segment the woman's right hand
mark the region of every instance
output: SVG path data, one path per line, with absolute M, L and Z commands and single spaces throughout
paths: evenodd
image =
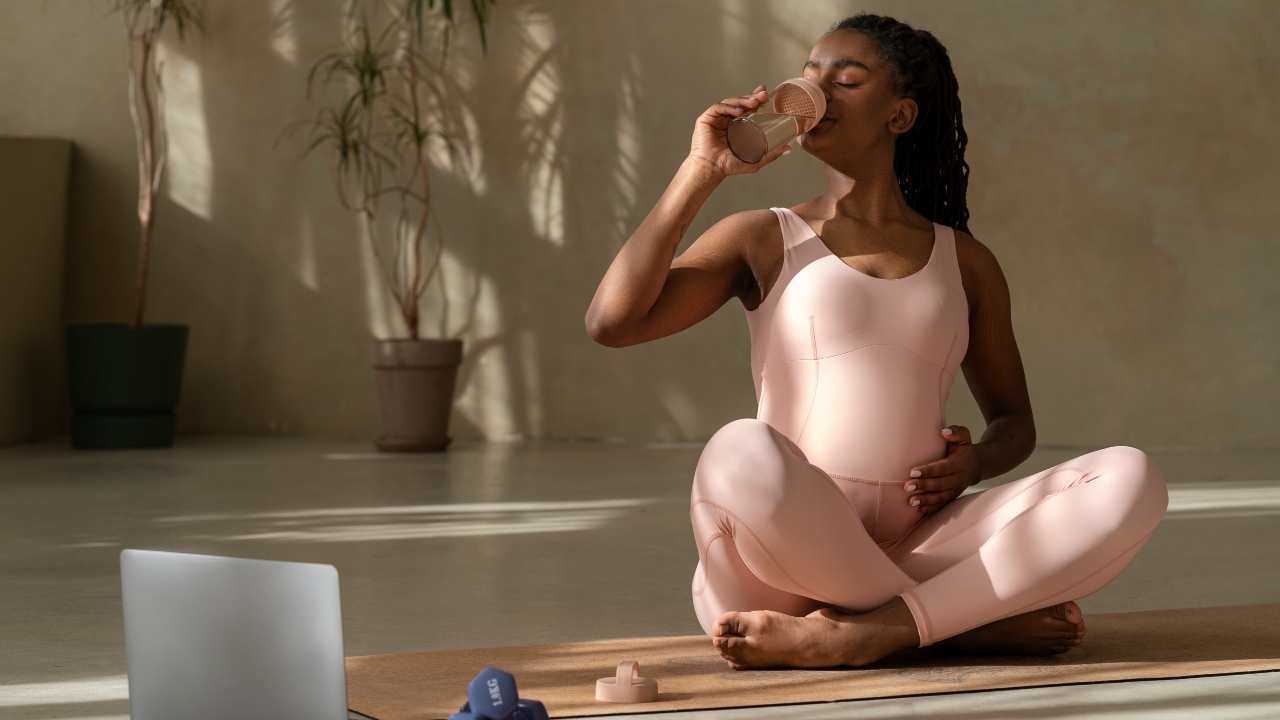
M 747 95 L 727 98 L 723 101 L 712 106 L 698 118 L 692 138 L 690 159 L 705 162 L 717 173 L 722 176 L 754 173 L 790 150 L 790 145 L 784 145 L 755 163 L 746 163 L 738 159 L 728 147 L 727 132 L 729 125 L 734 119 L 744 116 L 757 109 L 768 100 L 768 92 L 763 84 Z

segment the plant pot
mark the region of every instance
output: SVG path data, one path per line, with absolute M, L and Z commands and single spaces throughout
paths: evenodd
M 69 389 L 73 413 L 71 427 L 72 446 L 79 448 L 136 448 L 173 446 L 176 426 L 175 407 L 179 398 L 189 327 L 177 325 L 144 325 L 135 329 L 123 324 L 84 324 L 66 328 Z
M 448 425 L 458 367 L 461 361 L 463 345 L 461 339 L 445 340 L 374 340 L 373 345 L 374 364 L 384 430 L 375 442 L 378 450 L 396 452 L 429 452 L 445 450 L 449 444 Z

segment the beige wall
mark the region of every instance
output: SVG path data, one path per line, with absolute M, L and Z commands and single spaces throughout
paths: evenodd
M 43 439 L 56 433 L 64 367 L 62 318 L 64 250 L 71 144 L 63 139 L 0 137 L 0 446 Z
M 1280 445 L 1280 325 L 1276 324 L 1280 179 L 1280 2 L 854 2 L 501 0 L 489 57 L 481 61 L 466 36 L 457 62 L 482 156 L 473 167 L 437 172 L 437 202 L 448 239 L 448 328 L 469 340 L 454 427 L 457 435 L 613 436 L 639 440 L 705 438 L 727 420 L 754 413 L 742 309 L 729 306 L 697 329 L 644 347 L 614 351 L 592 345 L 580 321 L 598 278 L 626 234 L 656 198 L 686 150 L 692 118 L 712 100 L 796 75 L 812 42 L 832 20 L 862 8 L 886 11 L 933 31 L 948 45 L 959 76 L 970 140 L 972 231 L 996 252 L 1008 276 L 1043 444 Z M 322 162 L 297 159 L 297 145 L 275 145 L 282 128 L 303 115 L 306 66 L 339 37 L 338 0 L 210 0 L 207 37 L 167 48 L 174 154 L 168 197 L 160 209 L 152 301 L 153 319 L 190 323 L 193 331 L 180 420 L 185 431 L 314 433 L 371 436 L 379 430 L 367 346 L 370 334 L 393 330 L 352 219 L 338 209 Z M 119 24 L 102 3 L 27 0 L 0 4 L 0 133 L 59 135 L 76 141 L 67 276 L 67 320 L 118 320 L 125 317 L 134 244 L 132 135 L 126 108 Z M 796 153 L 756 177 L 732 179 L 707 205 L 696 230 L 735 210 L 797 202 L 821 190 L 816 161 Z M 975 422 L 972 400 L 958 387 L 952 417 Z M 438 317 L 441 295 L 435 292 L 427 311 Z

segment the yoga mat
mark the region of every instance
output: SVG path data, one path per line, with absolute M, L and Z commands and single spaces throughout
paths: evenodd
M 1214 675 L 1280 670 L 1280 604 L 1086 615 L 1086 641 L 1069 653 L 1051 658 L 968 656 L 927 649 L 898 654 L 861 669 L 730 671 L 705 636 L 631 639 L 549 645 L 366 656 L 347 658 L 348 702 L 351 709 L 379 720 L 426 720 L 446 717 L 464 703 L 466 683 L 485 666 L 496 666 L 516 675 L 520 696 L 542 700 L 553 717 L 566 717 L 807 703 L 1051 685 Z M 634 705 L 605 704 L 594 699 L 595 680 L 613 675 L 619 661 L 637 659 L 643 676 L 659 681 L 659 701 Z

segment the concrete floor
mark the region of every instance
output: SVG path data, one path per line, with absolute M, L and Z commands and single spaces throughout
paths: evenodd
M 445 455 L 379 456 L 360 443 L 281 439 L 198 438 L 169 451 L 71 452 L 62 442 L 0 450 L 0 718 L 23 720 L 125 718 L 128 712 L 117 555 L 126 546 L 334 564 L 340 573 L 348 655 L 700 632 L 687 597 L 695 556 L 687 519 L 689 481 L 701 447 L 697 443 L 642 446 L 600 443 L 462 444 Z M 1280 602 L 1276 554 L 1280 547 L 1280 450 L 1153 449 L 1171 485 L 1170 515 L 1134 563 L 1111 585 L 1080 603 L 1087 612 Z M 1280 672 L 1246 676 L 952 695 L 939 697 L 663 716 L 744 720 L 767 717 L 943 717 L 947 718 L 1280 717 Z M 1086 451 L 1043 448 L 1008 478 L 1025 475 Z

